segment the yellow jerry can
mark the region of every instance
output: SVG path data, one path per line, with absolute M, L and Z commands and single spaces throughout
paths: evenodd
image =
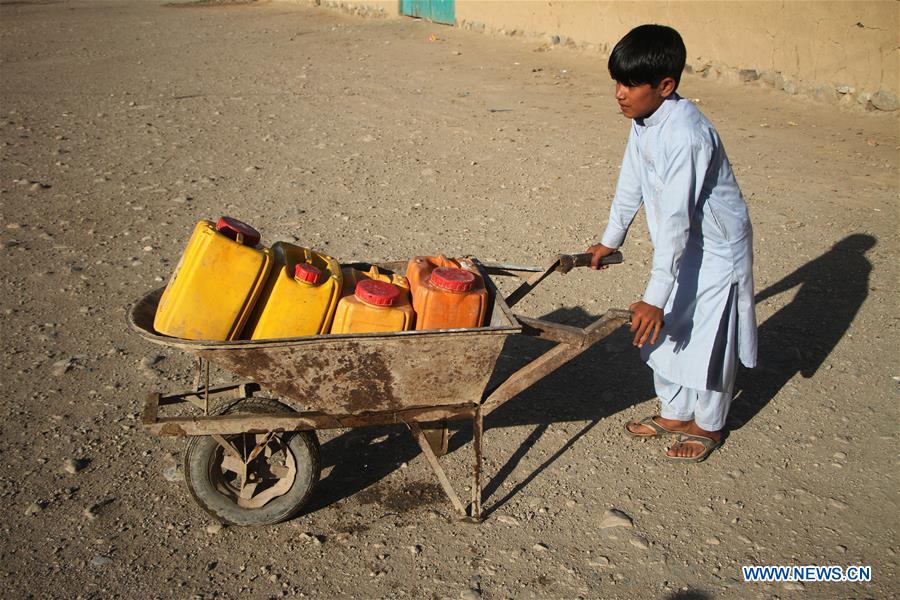
M 245 329 L 244 336 L 252 340 L 307 336 L 328 333 L 341 294 L 342 284 L 342 275 L 340 267 L 335 259 L 320 253 L 284 242 L 276 242 L 271 249 L 274 262 L 272 271 Z
M 416 318 L 412 306 L 409 291 L 409 283 L 405 277 L 395 274 L 381 273 L 375 265 L 367 273 L 351 268 L 344 268 L 344 287 L 343 296 L 338 304 L 331 330 L 332 334 L 389 332 L 412 330 Z
M 183 254 L 161 297 L 153 325 L 159 333 L 184 339 L 225 341 L 236 339 L 247 321 L 265 283 L 272 264 L 270 251 L 259 246 L 260 235 L 255 229 L 235 219 L 223 217 L 216 223 L 204 219 L 198 222 Z

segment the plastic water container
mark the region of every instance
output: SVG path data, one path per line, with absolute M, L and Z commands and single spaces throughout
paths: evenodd
M 274 264 L 265 286 L 242 336 L 254 340 L 306 336 L 328 333 L 341 294 L 342 284 L 342 274 L 339 265 L 332 257 L 301 247 L 284 242 L 276 242 L 271 248 Z
M 260 234 L 250 226 L 230 217 L 221 217 L 217 223 L 205 220 L 199 221 L 160 299 L 153 327 L 162 334 L 190 340 L 232 340 L 237 338 L 247 321 L 264 285 L 272 264 L 270 251 L 259 246 Z
M 369 272 L 364 272 L 349 268 L 344 268 L 344 295 L 337 306 L 331 331 L 334 334 L 390 332 L 411 330 L 415 321 L 415 315 L 410 300 L 408 283 L 405 277 L 399 275 L 382 273 L 374 265 Z
M 407 276 L 409 280 L 413 304 L 416 315 L 416 330 L 466 328 L 474 328 L 483 326 L 488 304 L 488 294 L 482 278 L 476 266 L 464 259 L 454 260 L 441 255 L 436 257 L 422 256 L 412 258 L 407 267 Z

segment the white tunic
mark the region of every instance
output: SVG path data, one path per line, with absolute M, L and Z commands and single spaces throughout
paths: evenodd
M 746 367 L 756 366 L 757 334 L 752 273 L 752 230 L 747 209 L 716 129 L 692 103 L 673 93 L 649 118 L 633 120 L 608 224 L 601 243 L 612 248 L 620 247 L 640 206 L 644 204 L 654 253 L 650 278 L 642 300 L 663 309 L 665 323 L 656 345 L 645 344 L 640 354 L 653 370 L 668 380 L 690 388 L 730 392 L 735 377 L 737 357 Z

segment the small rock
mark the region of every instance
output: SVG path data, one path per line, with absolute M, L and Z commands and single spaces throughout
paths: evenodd
M 870 100 L 873 105 L 880 110 L 887 111 L 896 111 L 900 106 L 900 102 L 898 102 L 898 97 L 893 93 L 883 90 L 879 90 L 872 95 Z
M 91 563 L 93 566 L 102 567 L 112 562 L 112 560 L 110 557 L 102 555 L 95 555 L 92 560 Z
M 721 543 L 720 539 L 714 536 L 713 536 L 706 538 L 705 542 L 709 545 L 717 546 L 721 544 Z
M 841 501 L 834 498 L 829 498 L 829 502 L 831 506 L 837 509 L 842 510 L 849 508 L 849 505 Z
M 634 527 L 632 518 L 625 513 L 617 509 L 610 509 L 605 512 L 603 518 L 600 523 L 600 528 L 602 529 L 618 527 L 629 528 Z
M 607 557 L 603 556 L 599 556 L 588 561 L 588 565 L 592 567 L 606 567 L 610 565 L 610 561 Z
M 253 165 L 246 167 L 243 172 L 250 173 L 259 170 L 259 167 Z
M 832 455 L 834 459 L 843 460 L 847 458 L 847 454 L 839 451 L 840 452 L 836 452 Z
M 70 458 L 65 461 L 63 468 L 64 472 L 71 474 L 75 474 L 84 469 L 89 462 L 83 459 L 78 459 Z
M 802 582 L 785 582 L 783 586 L 785 590 L 796 591 L 803 591 L 805 588 Z
M 67 358 L 53 363 L 52 370 L 52 375 L 56 377 L 60 377 L 72 369 L 76 364 L 75 358 Z
M 649 545 L 648 541 L 644 538 L 640 536 L 635 536 L 629 539 L 629 543 L 633 546 L 643 550 L 649 550 Z
M 167 481 L 172 482 L 180 482 L 184 480 L 183 469 L 181 464 L 177 464 L 169 467 L 163 470 L 163 476 Z
M 377 139 L 373 136 L 367 134 L 361 138 L 361 141 L 366 143 L 370 143 L 375 141 Z
M 179 195 L 171 199 L 172 202 L 182 204 L 186 203 L 193 199 L 189 196 L 185 195 Z
M 460 592 L 460 598 L 463 600 L 480 600 L 482 597 L 481 593 L 477 590 L 473 589 L 468 589 Z
M 542 543 L 535 543 L 532 547 L 533 550 L 537 552 L 543 552 L 548 550 L 549 548 L 546 544 Z
M 26 508 L 25 513 L 26 516 L 31 516 L 40 512 L 43 510 L 42 504 L 38 502 L 33 502 Z
M 222 530 L 224 526 L 220 523 L 217 522 L 209 524 L 206 528 L 206 532 L 211 535 L 218 535 Z
M 299 536 L 300 539 L 314 544 L 315 545 L 320 545 L 324 542 L 324 538 L 321 536 L 308 533 L 301 533 Z
M 516 526 L 519 525 L 519 521 L 515 517 L 508 515 L 501 515 L 497 517 L 498 522 L 508 525 Z

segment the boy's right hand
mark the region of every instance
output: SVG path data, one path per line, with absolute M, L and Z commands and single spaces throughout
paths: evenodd
M 591 268 L 595 270 L 600 269 L 606 269 L 610 266 L 598 264 L 603 257 L 610 255 L 616 251 L 616 249 L 607 247 L 601 244 L 596 244 L 587 248 L 586 253 L 592 253 Z

